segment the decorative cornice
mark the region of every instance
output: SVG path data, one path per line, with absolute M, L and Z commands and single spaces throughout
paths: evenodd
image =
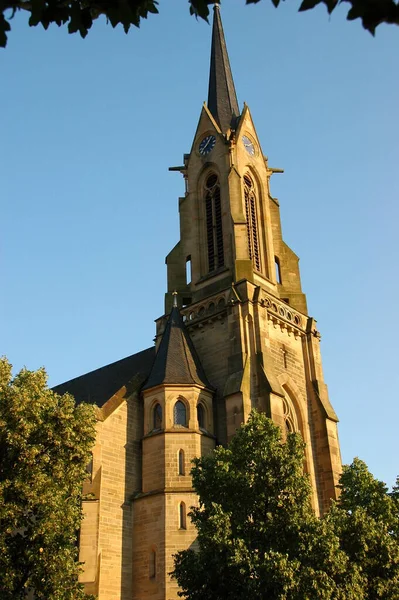
M 240 299 L 233 285 L 224 291 L 207 298 L 192 305 L 187 306 L 180 310 L 186 326 L 190 329 L 203 327 L 208 323 L 216 321 L 223 321 L 234 304 L 244 304 L 248 302 L 259 307 L 266 310 L 268 320 L 270 320 L 275 328 L 279 327 L 290 335 L 303 337 L 308 333 L 320 340 L 320 334 L 314 326 L 314 322 L 311 330 L 309 330 L 309 317 L 293 308 L 285 302 L 268 293 L 261 286 L 256 286 L 257 292 L 247 299 Z
M 294 309 L 290 306 L 271 295 L 268 294 L 263 291 L 260 296 L 259 301 L 260 306 L 267 310 L 267 317 L 273 324 L 275 328 L 278 326 L 283 330 L 287 331 L 288 335 L 292 334 L 296 337 L 305 335 L 308 318 Z

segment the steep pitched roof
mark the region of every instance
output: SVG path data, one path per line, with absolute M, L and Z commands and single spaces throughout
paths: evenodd
M 151 347 L 147 349 L 105 366 L 56 386 L 52 390 L 61 395 L 68 392 L 72 394 L 77 402 L 88 402 L 101 407 L 123 386 L 127 384 L 134 377 L 138 377 L 143 381 L 147 378 L 151 370 L 155 355 L 155 348 Z
M 196 351 L 177 307 L 174 306 L 170 314 L 148 379 L 142 389 L 148 389 L 163 384 L 199 385 L 212 390 L 213 388 L 207 379 Z
M 212 35 L 211 58 L 208 97 L 208 108 L 224 133 L 233 124 L 240 113 L 233 79 L 222 24 L 220 14 L 219 5 L 215 3 Z

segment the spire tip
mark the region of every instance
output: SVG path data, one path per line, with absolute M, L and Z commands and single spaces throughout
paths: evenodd
M 234 124 L 234 129 L 236 121 L 240 113 L 225 40 L 220 13 L 220 6 L 219 2 L 214 2 L 214 13 L 212 33 L 211 58 L 208 95 L 208 108 L 224 133 Z

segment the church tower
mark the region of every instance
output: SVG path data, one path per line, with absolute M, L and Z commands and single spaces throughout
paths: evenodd
M 312 502 L 316 514 L 322 514 L 335 496 L 341 468 L 336 415 L 330 403 L 321 365 L 320 336 L 314 319 L 308 315 L 306 299 L 301 287 L 298 257 L 283 240 L 278 202 L 269 191 L 270 178 L 277 170 L 268 166 L 248 106 L 239 109 L 218 6 L 214 7 L 208 103 L 203 105 L 190 153 L 184 155 L 183 165 L 170 169 L 183 173 L 186 194 L 179 199 L 180 239 L 167 258 L 167 292 L 165 296 L 165 314 L 156 321 L 156 345 L 55 387 L 57 393 L 70 392 L 78 402 L 91 402 L 97 405 L 97 433 L 89 479 L 84 485 L 83 520 L 80 535 L 80 560 L 85 566 L 80 579 L 87 593 L 94 593 L 101 600 L 178 600 L 177 583 L 168 575 L 173 569 L 173 555 L 180 550 L 195 546 L 196 531 L 187 514 L 197 500 L 190 478 L 191 459 L 209 452 L 218 444 L 227 444 L 253 408 L 264 412 L 282 428 L 283 436 L 292 431 L 300 431 L 306 444 L 305 469 L 309 474 L 313 491 Z
M 184 154 L 184 165 L 171 168 L 183 173 L 186 188 L 184 196 L 179 199 L 180 225 L 180 240 L 167 257 L 168 285 L 165 306 L 166 313 L 170 312 L 172 293 L 176 290 L 185 323 L 208 378 L 215 389 L 214 404 L 217 440 L 220 444 L 229 441 L 240 424 L 245 422 L 252 408 L 263 411 L 286 431 L 300 431 L 306 443 L 306 469 L 310 475 L 314 491 L 313 504 L 317 513 L 321 513 L 335 495 L 341 465 L 335 413 L 329 401 L 321 364 L 320 337 L 315 320 L 308 315 L 306 299 L 301 287 L 298 256 L 283 242 L 278 201 L 270 195 L 269 182 L 276 169 L 270 168 L 262 150 L 248 105 L 239 109 L 222 26 L 219 7 L 215 4 L 213 25 L 208 103 L 203 106 L 190 154 Z M 164 317 L 157 322 L 157 336 L 162 336 Z

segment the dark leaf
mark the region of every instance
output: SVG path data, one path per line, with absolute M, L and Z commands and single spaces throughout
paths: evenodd
M 353 20 L 358 18 L 361 17 L 361 12 L 360 12 L 358 7 L 352 6 L 352 7 L 348 12 L 347 16 L 347 20 Z
M 79 28 L 79 32 L 82 38 L 85 38 L 88 32 L 87 27 L 86 29 L 83 25 Z
M 208 21 L 208 17 L 210 13 L 208 6 L 208 4 L 213 4 L 213 1 L 203 0 L 190 0 L 190 13 L 207 21 Z
M 10 31 L 11 27 L 9 23 L 5 18 L 3 14 L 1 14 L 0 17 L 0 47 L 1 47 L 5 48 L 7 43 L 7 37 L 6 32 Z
M 114 28 L 118 25 L 120 21 L 118 12 L 116 7 L 111 7 L 108 9 L 107 16 L 113 28 Z
M 338 3 L 338 0 L 324 0 L 324 2 L 327 6 L 328 13 L 331 14 L 332 12 L 336 7 Z
M 318 4 L 322 2 L 322 0 L 303 0 L 298 10 L 301 11 L 305 11 L 311 9 L 312 9 Z
M 81 30 L 80 29 L 82 25 L 81 20 L 81 11 L 79 5 L 76 3 L 72 3 L 71 7 L 70 16 L 70 20 L 68 26 L 68 32 L 71 34 Z
M 31 6 L 32 6 L 30 19 L 29 20 L 29 25 L 31 26 L 35 26 L 39 24 L 42 20 L 42 17 L 45 6 L 45 0 L 32 0 Z
M 81 13 L 81 17 L 82 23 L 86 30 L 86 34 L 91 27 L 93 23 L 93 21 L 91 13 L 89 8 L 85 8 Z
M 154 2 L 154 4 L 151 3 L 148 8 L 148 12 L 149 12 L 153 14 L 158 14 L 159 12 Z

